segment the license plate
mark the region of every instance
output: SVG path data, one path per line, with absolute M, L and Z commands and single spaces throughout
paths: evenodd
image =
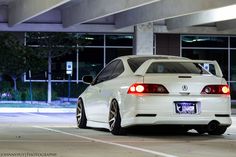
M 175 105 L 176 113 L 181 114 L 196 114 L 197 112 L 197 107 L 196 107 L 197 105 L 196 104 L 198 103 L 194 102 L 175 102 Z

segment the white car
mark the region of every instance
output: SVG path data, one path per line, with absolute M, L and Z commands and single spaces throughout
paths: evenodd
M 225 79 L 223 77 L 220 67 L 216 61 L 196 60 L 192 60 L 185 58 L 173 56 L 137 56 L 133 55 L 120 57 L 112 61 L 99 73 L 95 79 L 91 76 L 83 76 L 83 82 L 90 84 L 84 92 L 79 96 L 76 115 L 77 123 L 79 128 L 92 127 L 106 128 L 110 130 L 112 134 L 117 135 L 121 134 L 124 128 L 139 125 L 175 125 L 183 127 L 186 132 L 190 129 L 195 129 L 199 134 L 206 133 L 213 135 L 222 135 L 231 124 L 231 109 L 230 90 Z

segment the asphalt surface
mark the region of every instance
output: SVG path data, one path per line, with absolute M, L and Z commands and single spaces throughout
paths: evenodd
M 59 113 L 61 114 L 15 113 L 0 113 L 0 157 L 7 157 L 11 156 L 18 157 L 68 157 L 72 156 L 79 157 L 156 157 L 236 157 L 236 117 L 233 117 L 233 124 L 224 135 L 220 136 L 199 135 L 195 132 L 191 131 L 185 134 L 167 133 L 162 133 L 145 129 L 131 130 L 126 136 L 112 136 L 107 130 L 101 129 L 77 129 L 76 126 L 74 114 L 70 113 L 65 114 Z

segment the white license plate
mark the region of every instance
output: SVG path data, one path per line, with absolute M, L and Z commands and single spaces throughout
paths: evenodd
M 197 109 L 196 104 L 198 103 L 194 102 L 175 102 L 175 107 L 176 113 L 181 114 L 195 114 L 197 113 Z

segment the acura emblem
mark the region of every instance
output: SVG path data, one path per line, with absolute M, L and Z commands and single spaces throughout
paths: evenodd
M 188 90 L 188 86 L 187 85 L 183 85 L 182 88 L 183 91 L 187 91 Z

